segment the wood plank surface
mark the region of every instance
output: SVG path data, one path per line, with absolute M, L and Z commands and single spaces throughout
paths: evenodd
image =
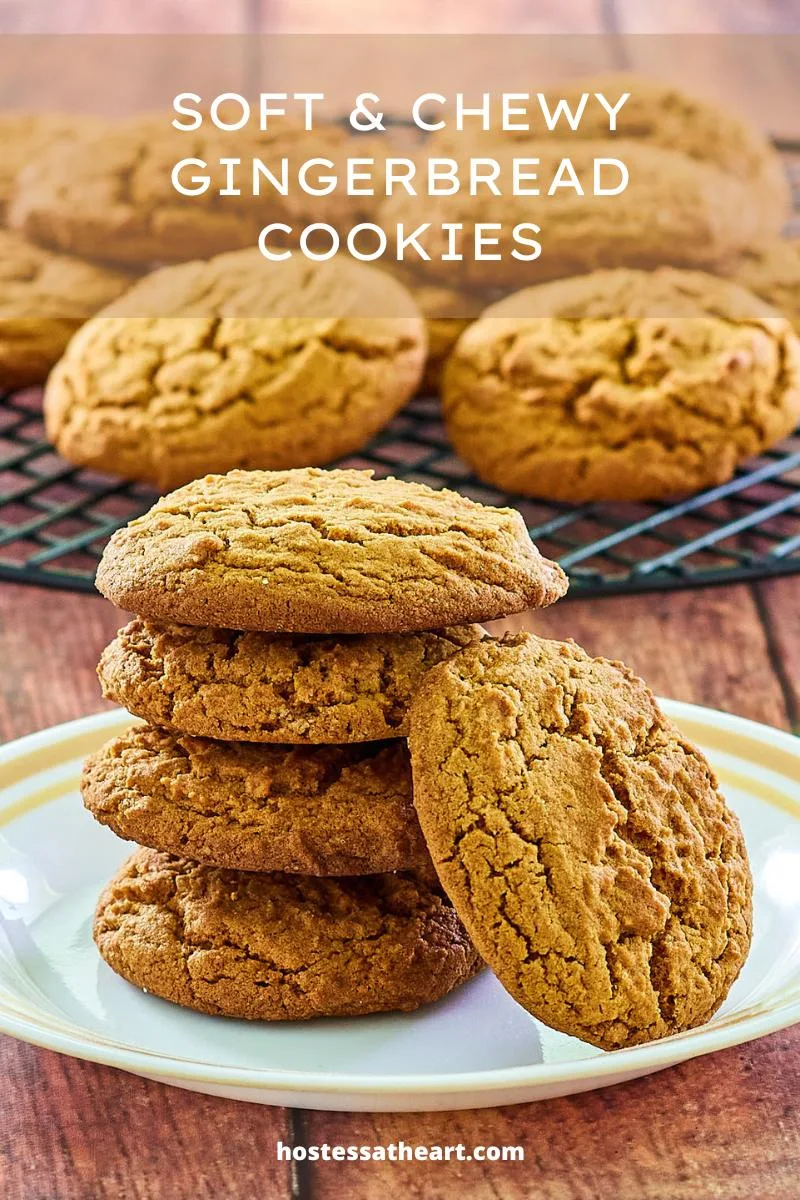
M 669 5 L 643 0 L 557 0 L 496 0 L 490 6 L 462 0 L 408 0 L 404 3 L 377 4 L 368 0 L 267 0 L 83 0 L 0 0 L 0 33 L 231 33 L 256 28 L 269 32 L 360 33 L 364 32 L 455 33 L 512 31 L 550 34 L 603 32 L 611 27 L 628 34 L 752 34 L 800 32 L 800 12 L 794 0 L 693 0 L 670 0 Z
M 2 1037 L 0 1041 L 0 1076 L 4 1085 L 0 1114 L 0 1194 L 6 1200 L 220 1200 L 257 1197 L 281 1200 L 292 1196 L 289 1164 L 276 1162 L 276 1141 L 289 1139 L 287 1110 L 240 1104 L 160 1085 L 108 1068 L 76 1060 Z
M 786 698 L 788 719 L 795 732 L 800 734 L 800 576 L 779 580 L 770 580 L 759 583 L 754 590 L 770 640 L 770 647 L 776 672 L 781 680 Z
M 321 1164 L 314 1170 L 309 1194 L 316 1200 L 382 1200 L 396 1196 L 420 1200 L 620 1200 L 797 1200 L 800 1174 L 800 1108 L 797 1095 L 800 1031 L 795 1029 L 754 1044 L 688 1063 L 631 1083 L 574 1097 L 502 1109 L 418 1115 L 305 1114 L 306 1143 L 385 1144 L 402 1140 L 409 1144 L 524 1145 L 526 1162 L 485 1165 L 473 1162 L 452 1167 L 441 1164 Z
M 111 0 L 36 0 L 0 0 L 0 33 L 31 34 L 110 34 L 239 33 L 248 30 L 248 17 L 254 7 L 251 0 Z M 256 9 L 267 10 L 270 4 L 255 4 Z

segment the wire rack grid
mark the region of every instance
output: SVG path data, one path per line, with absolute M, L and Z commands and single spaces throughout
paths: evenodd
M 435 399 L 417 398 L 359 455 L 339 465 L 371 467 L 380 475 L 395 473 L 435 487 L 450 486 L 477 500 L 492 504 L 511 504 L 520 510 L 541 552 L 559 560 L 571 577 L 571 596 L 666 589 L 757 578 L 800 571 L 800 434 L 745 465 L 729 483 L 672 504 L 599 504 L 573 505 L 540 502 L 501 493 L 480 483 L 451 450 Z M 73 467 L 61 460 L 43 436 L 40 393 L 30 390 L 0 397 L 0 579 L 91 591 L 98 558 L 111 532 L 149 507 L 157 496 L 150 488 Z

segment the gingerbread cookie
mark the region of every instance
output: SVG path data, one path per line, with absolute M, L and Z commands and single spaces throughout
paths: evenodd
M 800 332 L 800 237 L 788 238 L 774 238 L 751 248 L 732 263 L 726 273 L 728 277 L 768 303 L 791 321 L 796 332 Z
M 101 895 L 94 921 L 94 939 L 103 958 L 116 973 L 147 992 L 203 1013 L 259 1020 L 302 1020 L 322 1016 L 351 1016 L 390 1011 L 410 1011 L 441 998 L 475 974 L 480 963 L 457 916 L 439 892 L 414 875 L 377 875 L 356 879 L 313 879 L 309 877 L 222 870 L 142 849 L 127 862 Z
M 296 230 L 318 220 L 342 227 L 369 219 L 374 199 L 348 196 L 339 188 L 326 197 L 310 196 L 297 185 L 297 171 L 305 161 L 319 157 L 334 163 L 334 171 L 343 171 L 348 155 L 375 153 L 375 146 L 349 138 L 338 125 L 317 125 L 312 133 L 289 119 L 271 123 L 268 131 L 222 131 L 207 123 L 197 132 L 182 132 L 172 128 L 172 113 L 139 115 L 69 144 L 57 145 L 37 155 L 17 178 L 15 195 L 8 212 L 8 222 L 32 240 L 63 252 L 143 267 L 152 262 L 182 262 L 256 245 L 262 228 L 272 224 L 285 224 Z M 285 157 L 290 185 L 286 196 L 260 179 L 259 195 L 253 195 L 253 160 L 261 160 L 278 175 Z M 231 181 L 226 161 L 241 160 Z M 278 230 L 271 246 L 288 239 Z
M 778 232 L 791 214 L 791 198 L 788 177 L 780 156 L 767 137 L 743 115 L 671 84 L 630 73 L 619 72 L 569 81 L 558 93 L 576 111 L 584 93 L 591 97 L 583 109 L 579 126 L 570 136 L 589 139 L 608 138 L 609 118 L 604 108 L 592 98 L 599 91 L 612 106 L 628 91 L 629 97 L 618 111 L 615 136 L 680 152 L 698 161 L 712 164 L 747 187 L 751 205 L 759 215 L 764 231 Z
M 428 346 L 426 363 L 419 390 L 424 394 L 434 395 L 439 393 L 444 366 L 460 335 L 490 301 L 482 302 L 475 297 L 465 296 L 457 289 L 422 281 L 422 276 L 400 275 L 412 293 L 426 322 Z
M 100 119 L 86 115 L 6 111 L 0 115 L 0 141 L 3 151 L 0 161 L 0 221 L 5 222 L 19 174 L 26 166 L 44 153 L 52 152 L 54 148 L 74 144 L 75 140 L 84 137 L 98 138 L 108 126 Z
M 329 471 L 312 469 L 282 472 L 235 472 L 203 478 L 161 499 L 150 511 L 113 535 L 104 551 L 95 582 L 100 592 L 115 603 L 146 618 L 196 625 L 295 633 L 362 633 L 405 632 L 478 622 L 555 602 L 568 588 L 561 568 L 538 554 L 517 511 L 483 506 L 453 492 L 391 478 L 374 479 L 371 471 Z
M 64 352 L 71 337 L 84 321 L 131 286 L 131 276 L 35 247 L 13 231 L 0 230 L 0 387 L 11 389 L 40 384 Z
M 405 744 L 400 742 L 347 746 L 262 746 L 189 737 L 146 726 L 135 726 L 88 758 L 80 784 L 85 805 L 94 816 L 121 837 L 158 850 L 183 855 L 203 863 L 249 871 L 281 871 L 311 875 L 369 874 L 426 865 L 428 857 L 411 802 L 411 781 Z
M 386 273 L 347 259 L 313 265 L 300 259 L 270 264 L 254 249 L 156 271 L 89 323 L 74 340 L 48 382 L 44 403 L 48 435 L 65 458 L 76 464 L 155 484 L 163 491 L 205 474 L 240 467 L 279 469 L 325 463 L 360 449 L 398 411 L 419 385 L 425 357 L 425 325 L 409 293 Z
M 713 270 L 737 257 L 761 237 L 759 215 L 748 187 L 712 164 L 642 141 L 609 139 L 592 141 L 543 139 L 500 144 L 491 154 L 499 164 L 501 196 L 482 189 L 472 196 L 467 185 L 451 196 L 437 196 L 424 246 L 431 259 L 424 267 L 427 281 L 475 297 L 494 287 L 508 290 L 604 268 L 623 267 L 652 268 L 662 265 Z M 593 195 L 595 160 L 618 159 L 628 167 L 629 184 L 615 195 Z M 382 203 L 381 222 L 385 228 L 400 223 L 409 228 L 420 222 L 419 198 L 398 192 Z M 461 178 L 469 180 L 468 157 L 480 153 L 472 146 L 435 145 L 435 135 L 417 164 L 423 179 L 426 159 L 443 155 L 457 161 Z M 535 158 L 540 195 L 513 194 L 513 159 Z M 497 242 L 479 259 L 472 249 L 476 226 L 488 223 Z M 564 160 L 568 158 L 584 194 L 562 185 L 548 195 Z M 533 253 L 533 249 L 514 240 L 513 230 L 524 225 L 525 238 L 540 242 L 539 257 L 520 260 L 512 252 Z M 448 259 L 450 226 L 458 226 L 462 260 Z M 602 185 L 610 187 L 621 183 L 618 168 L 600 168 Z M 408 260 L 407 269 L 420 268 L 415 260 Z M 532 223 L 541 227 L 538 236 L 531 228 Z
M 738 464 L 788 436 L 800 418 L 800 344 L 789 323 L 761 300 L 732 283 L 700 273 L 663 268 L 652 273 L 622 269 L 559 281 L 520 292 L 493 306 L 465 332 L 447 365 L 443 390 L 445 421 L 454 446 L 484 480 L 512 492 L 572 502 L 596 500 L 656 500 L 728 481 Z
M 404 737 L 407 733 L 407 707 L 426 670 L 482 636 L 482 627 L 473 625 L 428 632 L 340 637 L 281 635 L 155 623 L 136 619 L 121 630 L 102 655 L 98 669 L 104 696 L 153 724 L 202 737 L 234 741 L 307 744 L 352 743 Z
M 631 74 L 617 73 L 576 81 L 563 93 L 572 103 L 584 92 L 604 92 L 612 104 L 627 90 L 631 95 L 619 111 L 616 135 L 679 151 L 698 161 L 710 163 L 748 186 L 753 204 L 766 231 L 778 232 L 791 215 L 791 192 L 787 174 L 780 156 L 768 138 L 743 115 L 672 85 Z M 588 105 L 577 135 L 588 138 L 608 136 L 608 121 L 600 105 Z
M 411 708 L 411 748 L 415 806 L 440 879 L 480 953 L 513 997 L 545 1024 L 608 1050 L 670 1035 L 706 1022 L 724 1000 L 747 955 L 751 934 L 751 877 L 739 823 L 726 805 L 708 762 L 663 715 L 648 687 L 624 665 L 590 657 L 574 643 L 557 643 L 522 634 L 470 647 L 428 673 Z

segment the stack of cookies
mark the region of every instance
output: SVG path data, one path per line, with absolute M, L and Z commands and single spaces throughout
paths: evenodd
M 83 779 L 84 802 L 99 820 L 142 846 L 108 885 L 97 908 L 93 933 L 101 955 L 125 979 L 168 1000 L 208 1013 L 271 1020 L 413 1009 L 448 994 L 486 962 L 509 993 L 541 1022 L 607 1050 L 675 1034 L 708 1020 L 724 1000 L 747 955 L 752 929 L 752 884 L 742 832 L 703 756 L 665 717 L 646 684 L 621 664 L 591 657 L 578 646 L 519 633 L 496 641 L 474 623 L 554 602 L 567 589 L 564 574 L 533 547 L 518 512 L 483 507 L 458 495 L 363 472 L 306 470 L 210 475 L 166 497 L 110 540 L 96 580 L 104 595 L 138 615 L 105 651 L 99 668 L 105 693 L 145 720 L 89 758 Z
M 211 475 L 170 494 L 110 540 L 98 573 L 98 587 L 108 598 L 137 615 L 105 650 L 99 667 L 104 693 L 143 720 L 87 760 L 82 787 L 85 803 L 98 820 L 141 846 L 100 897 L 94 935 L 102 957 L 123 977 L 154 994 L 207 1013 L 273 1020 L 411 1009 L 440 998 L 473 975 L 481 962 L 459 916 L 441 889 L 413 806 L 411 769 L 406 740 L 409 707 L 428 671 L 484 638 L 479 622 L 551 603 L 567 590 L 564 574 L 533 547 L 519 513 L 485 507 L 460 496 L 392 479 L 374 480 L 369 472 L 306 470 Z

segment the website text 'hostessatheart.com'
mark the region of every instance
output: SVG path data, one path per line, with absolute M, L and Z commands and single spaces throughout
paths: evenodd
M 477 1145 L 470 1147 L 462 1143 L 449 1145 L 439 1144 L 410 1144 L 401 1140 L 387 1145 L 348 1145 L 325 1143 L 317 1145 L 290 1145 L 278 1140 L 276 1146 L 276 1157 L 279 1162 L 317 1162 L 321 1161 L 350 1162 L 372 1162 L 377 1161 L 400 1162 L 462 1162 L 466 1161 L 489 1162 L 525 1162 L 525 1152 L 522 1146 Z

